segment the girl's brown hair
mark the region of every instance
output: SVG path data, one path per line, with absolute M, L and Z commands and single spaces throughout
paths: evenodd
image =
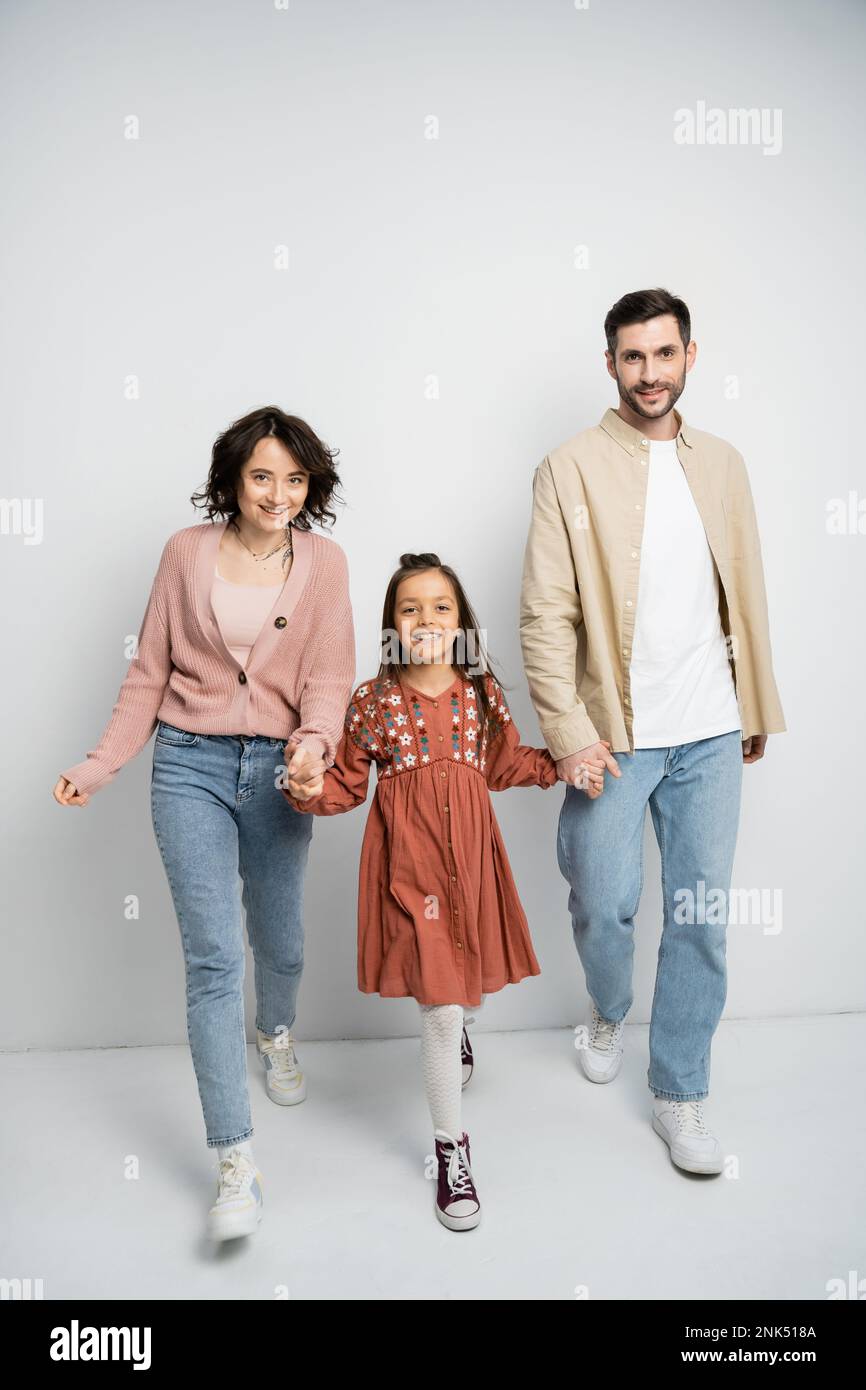
M 400 632 L 395 613 L 398 587 L 402 581 L 413 574 L 432 569 L 438 570 L 451 582 L 457 603 L 459 629 L 464 635 L 466 655 L 475 654 L 474 670 L 468 664 L 455 661 L 450 663 L 467 682 L 471 681 L 475 688 L 479 730 L 479 737 L 493 720 L 491 702 L 488 695 L 484 676 L 489 673 L 500 685 L 504 685 L 492 668 L 477 618 L 458 576 L 450 566 L 443 564 L 434 552 L 421 553 L 405 553 L 401 555 L 399 565 L 389 580 L 384 601 L 382 623 L 382 640 L 383 648 L 392 646 L 395 633 Z M 383 657 L 377 675 L 377 679 L 385 676 L 399 677 L 409 665 L 409 660 L 398 662 Z

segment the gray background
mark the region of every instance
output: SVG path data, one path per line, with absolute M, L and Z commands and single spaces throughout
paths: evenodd
M 184 973 L 177 926 L 149 818 L 151 744 L 81 811 L 61 811 L 50 795 L 59 772 L 93 747 L 110 714 L 165 537 L 198 518 L 186 499 L 205 479 L 213 437 L 235 416 L 271 401 L 304 416 L 340 453 L 347 502 L 334 534 L 349 556 L 361 678 L 374 673 L 383 587 L 402 549 L 435 549 L 459 571 L 489 636 L 524 742 L 541 742 L 519 661 L 518 594 L 534 467 L 545 453 L 617 403 L 603 366 L 603 314 L 623 292 L 661 283 L 689 302 L 699 353 L 681 405 L 686 421 L 731 439 L 747 458 L 762 532 L 776 672 L 790 733 L 771 739 L 765 762 L 747 769 L 734 886 L 783 893 L 783 929 L 730 928 L 728 1018 L 862 1010 L 866 977 L 862 888 L 863 535 L 827 535 L 827 501 L 865 487 L 860 424 L 848 406 L 862 395 L 862 58 L 866 11 L 861 3 L 601 3 L 307 3 L 81 3 L 5 4 L 2 11 L 3 236 L 0 411 L 5 497 L 43 499 L 44 538 L 30 546 L 12 525 L 3 536 L 6 869 L 0 1047 L 75 1047 L 186 1041 Z M 307 964 L 297 1029 L 300 1038 L 393 1036 L 418 1030 L 415 1003 L 360 996 L 355 987 L 355 883 L 365 811 L 317 823 L 307 885 Z M 554 851 L 561 790 L 518 789 L 493 797 L 544 973 L 491 999 L 479 1026 L 521 1028 L 579 1023 L 587 1004 Z M 783 150 L 674 144 L 674 111 L 697 105 L 782 109 Z M 647 879 L 637 927 L 634 1022 L 648 1019 L 660 922 L 657 850 L 648 829 Z M 139 897 L 140 918 L 125 920 L 124 898 Z M 273 267 L 278 245 L 289 246 L 289 270 Z M 123 138 L 128 116 L 140 120 L 140 139 Z M 124 397 L 127 377 L 138 378 L 139 399 Z M 425 139 L 428 117 L 439 119 L 439 139 Z

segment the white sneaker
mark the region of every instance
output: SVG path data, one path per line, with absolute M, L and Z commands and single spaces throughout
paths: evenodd
M 262 1177 L 253 1160 L 246 1154 L 237 1149 L 232 1149 L 218 1162 L 218 1192 L 217 1201 L 208 1213 L 207 1226 L 209 1236 L 216 1241 L 223 1241 L 254 1233 L 262 1218 L 263 1201 L 262 1192 Z
M 616 1023 L 603 1019 L 594 1003 L 588 1045 L 578 1049 L 578 1056 L 583 1071 L 587 1078 L 596 1083 L 604 1083 L 612 1081 L 619 1072 L 622 1063 L 624 1019 Z
M 719 1142 L 706 1125 L 702 1100 L 680 1101 L 654 1097 L 652 1123 L 654 1129 L 668 1144 L 673 1162 L 684 1170 L 697 1173 L 714 1174 L 723 1171 L 724 1156 Z
M 257 1052 L 266 1070 L 267 1092 L 271 1099 L 282 1105 L 295 1105 L 306 1099 L 306 1079 L 298 1065 L 294 1049 L 294 1040 L 291 1032 L 280 1032 L 273 1038 L 257 1029 Z

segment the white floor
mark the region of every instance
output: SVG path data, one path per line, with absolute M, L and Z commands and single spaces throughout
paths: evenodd
M 738 1169 L 737 1176 L 692 1177 L 672 1167 L 665 1143 L 650 1129 L 646 1026 L 628 1026 L 623 1070 L 611 1086 L 595 1086 L 581 1077 L 569 1031 L 473 1033 L 477 1067 L 463 1101 L 484 1217 L 475 1232 L 449 1233 L 435 1220 L 423 1163 L 433 1142 L 420 1079 L 418 1040 L 303 1043 L 298 1051 L 309 1081 L 307 1102 L 284 1109 L 269 1101 L 253 1047 L 248 1052 L 257 1162 L 264 1176 L 265 1215 L 256 1237 L 212 1248 L 203 1237 L 204 1216 L 216 1190 L 187 1047 L 0 1054 L 5 1201 L 0 1253 L 0 1277 L 43 1280 L 43 1297 L 210 1299 L 531 1299 L 826 1299 L 829 1279 L 866 1278 L 866 1127 L 862 1102 L 866 1016 L 842 1016 L 722 1024 L 715 1040 L 708 1117 Z M 124 1176 L 137 1159 L 138 1177 Z

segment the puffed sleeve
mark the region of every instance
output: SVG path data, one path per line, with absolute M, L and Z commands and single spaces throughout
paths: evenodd
M 318 815 L 332 815 L 351 810 L 365 802 L 368 794 L 370 768 L 379 749 L 374 730 L 365 722 L 363 709 L 357 691 L 346 712 L 343 732 L 336 750 L 335 761 L 324 773 L 322 795 L 302 801 L 293 797 L 285 787 L 281 790 L 295 810 Z M 287 747 L 287 757 L 292 751 Z
M 488 677 L 487 687 L 491 700 L 491 721 L 488 732 L 483 774 L 490 790 L 501 790 L 516 786 L 538 786 L 545 789 L 557 783 L 556 762 L 546 748 L 537 748 L 521 744 L 519 733 L 511 717 L 502 687 L 492 677 Z

